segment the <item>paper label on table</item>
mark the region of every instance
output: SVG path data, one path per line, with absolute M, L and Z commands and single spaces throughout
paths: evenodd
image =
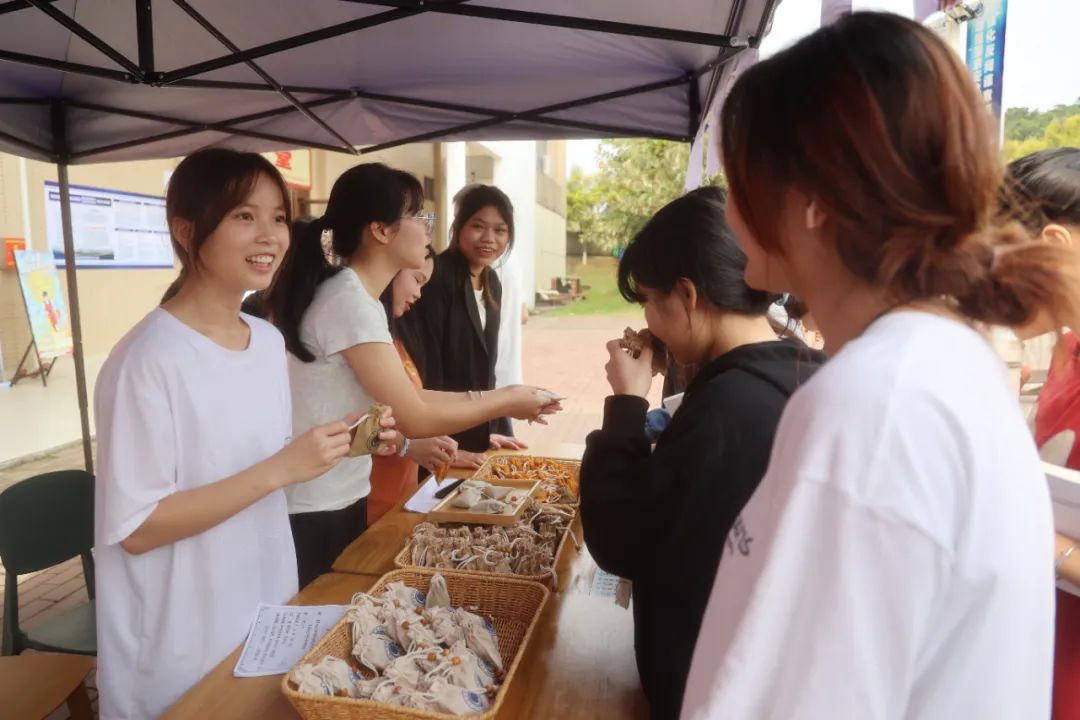
M 433 475 L 424 483 L 404 505 L 404 509 L 409 512 L 425 514 L 433 510 L 442 500 L 434 497 L 436 492 L 459 479 L 451 476 L 455 474 L 455 468 L 450 468 L 448 475 L 440 485 Z M 466 469 L 459 469 L 458 473 L 467 473 L 466 478 L 474 472 Z
M 237 677 L 252 677 L 287 673 L 343 616 L 347 606 L 337 605 L 311 606 L 280 606 L 260 604 L 244 647 L 233 673 Z

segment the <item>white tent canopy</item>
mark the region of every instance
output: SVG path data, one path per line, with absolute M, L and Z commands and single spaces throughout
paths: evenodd
M 497 140 L 590 137 L 651 137 L 691 142 L 731 60 L 745 48 L 757 46 L 766 31 L 776 0 L 423 0 L 0 0 L 0 150 L 58 164 L 78 392 L 87 470 L 93 470 L 71 223 L 68 164 L 180 156 L 211 144 L 250 151 L 310 147 L 361 154 L 413 142 L 473 139 Z

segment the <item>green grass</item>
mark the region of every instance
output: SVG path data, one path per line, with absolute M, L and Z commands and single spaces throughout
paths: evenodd
M 585 299 L 573 302 L 565 306 L 543 311 L 545 315 L 554 317 L 620 313 L 634 309 L 618 292 L 616 281 L 617 260 L 610 257 L 590 258 L 586 265 L 572 262 L 568 262 L 567 272 L 569 276 L 581 277 L 582 286 L 589 286 L 589 290 L 584 290 Z

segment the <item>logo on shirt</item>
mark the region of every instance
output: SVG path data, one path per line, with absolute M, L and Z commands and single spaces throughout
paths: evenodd
M 726 543 L 728 552 L 733 554 L 737 551 L 744 557 L 749 556 L 750 552 L 750 548 L 753 538 L 749 533 L 740 515 L 735 521 L 732 529 L 727 538 Z

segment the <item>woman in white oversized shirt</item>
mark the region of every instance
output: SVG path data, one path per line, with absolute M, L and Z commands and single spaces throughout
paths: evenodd
M 95 520 L 97 585 L 98 681 L 101 720 L 156 718 L 243 640 L 259 602 L 283 603 L 297 591 L 296 565 L 282 488 L 332 469 L 348 449 L 349 435 L 343 420 L 316 427 L 293 441 L 284 342 L 270 324 L 239 312 L 244 292 L 267 287 L 289 243 L 287 189 L 276 169 L 258 154 L 212 149 L 198 152 L 182 161 L 170 179 L 165 211 L 182 272 L 161 303 L 114 347 L 99 376 L 95 395 L 98 447 Z
M 898 16 L 857 12 L 817 32 L 744 73 L 728 95 L 721 118 L 721 143 L 730 191 L 729 220 L 749 258 L 746 279 L 754 288 L 792 292 L 807 304 L 825 339 L 831 360 L 788 402 L 766 476 L 735 525 L 707 607 L 681 714 L 688 719 L 827 718 L 831 720 L 982 718 L 1025 720 L 1049 717 L 1054 614 L 1053 529 L 1045 480 L 1006 370 L 976 324 L 1018 326 L 1041 312 L 1059 320 L 1073 316 L 1078 293 L 1075 254 L 1030 243 L 1019 228 L 996 225 L 995 214 L 1002 173 L 988 111 L 964 65 L 933 32 Z

